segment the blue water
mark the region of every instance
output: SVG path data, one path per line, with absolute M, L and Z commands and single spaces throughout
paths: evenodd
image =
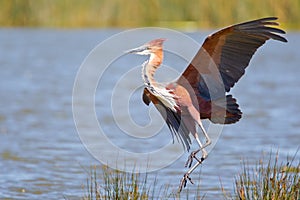
M 85 149 L 77 133 L 72 114 L 72 91 L 75 78 L 81 64 L 90 51 L 99 43 L 119 31 L 115 30 L 79 30 L 17 29 L 0 29 L 0 63 L 1 69 L 0 78 L 1 82 L 0 87 L 0 198 L 25 199 L 80 199 L 86 191 L 83 187 L 87 182 L 89 166 L 101 164 Z M 279 154 L 284 160 L 287 155 L 293 156 L 300 144 L 300 109 L 299 105 L 300 97 L 300 54 L 298 50 L 300 43 L 300 33 L 288 33 L 287 38 L 290 42 L 286 44 L 270 41 L 255 54 L 245 75 L 231 92 L 236 97 L 243 112 L 243 117 L 241 121 L 233 125 L 225 126 L 220 138 L 201 168 L 194 175 L 196 184 L 200 173 L 200 188 L 206 195 L 205 199 L 221 199 L 223 195 L 220 189 L 220 179 L 224 188 L 229 192 L 233 191 L 234 176 L 240 171 L 240 165 L 242 158 L 254 163 L 261 157 L 262 153 L 267 154 L 272 150 L 279 150 Z M 95 100 L 98 119 L 102 122 L 104 130 L 118 130 L 112 120 L 110 108 L 106 107 L 112 85 L 120 78 L 123 72 L 111 67 L 111 71 L 106 71 L 107 75 L 103 85 L 98 90 Z M 157 172 L 159 177 L 160 184 L 171 183 L 175 188 L 185 169 L 184 165 L 188 153 L 174 163 Z M 130 104 L 132 118 L 139 124 L 143 125 L 147 124 L 149 108 L 143 105 L 140 98 L 141 89 L 135 92 Z M 131 145 L 131 150 L 138 152 L 152 150 L 165 144 L 165 140 L 152 138 L 143 142 L 139 145 Z M 119 60 L 129 67 L 131 62 L 135 62 L 133 66 L 143 62 L 143 58 L 132 56 Z M 189 35 L 200 43 L 209 32 L 188 33 Z M 121 145 L 129 143 L 121 137 L 112 135 L 113 141 Z M 161 131 L 166 133 L 159 138 L 165 138 L 169 141 L 170 135 L 166 127 Z M 184 66 L 178 61 L 177 71 L 184 71 Z M 189 185 L 190 192 L 198 186 Z M 129 80 L 128 90 L 132 87 Z M 169 155 L 162 155 L 158 160 Z M 299 153 L 295 159 L 299 161 Z

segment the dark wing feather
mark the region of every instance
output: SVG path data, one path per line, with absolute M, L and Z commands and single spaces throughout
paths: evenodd
M 174 136 L 175 136 L 178 142 L 182 143 L 183 147 L 189 151 L 191 142 L 189 135 L 190 132 L 181 119 L 181 115 L 180 112 L 175 112 L 163 105 L 163 103 L 159 101 L 157 104 L 154 104 L 157 109 L 163 117 L 168 127 L 171 132 L 173 140 L 174 142 Z
M 277 34 L 285 34 L 283 30 L 269 26 L 278 26 L 278 22 L 273 22 L 278 18 L 274 17 L 269 17 L 239 24 L 231 26 L 221 30 L 206 38 L 206 39 L 201 48 L 177 82 L 183 86 L 189 84 L 196 92 L 199 95 L 205 100 L 213 99 L 211 95 L 218 97 L 224 95 L 224 89 L 227 93 L 241 77 L 245 73 L 245 69 L 248 65 L 252 56 L 258 48 L 264 44 L 266 40 L 271 39 L 287 42 L 285 38 Z M 213 90 L 208 91 L 207 84 L 212 85 Z
M 168 108 L 160 101 L 145 88 L 143 93 L 143 97 L 142 97 L 145 104 L 148 105 L 152 102 L 160 113 L 165 121 L 171 133 L 174 142 L 174 136 L 175 136 L 178 142 L 182 143 L 183 147 L 189 151 L 191 143 L 192 142 L 189 136 L 190 131 L 188 129 L 181 119 L 181 115 L 180 111 L 176 112 L 175 112 Z

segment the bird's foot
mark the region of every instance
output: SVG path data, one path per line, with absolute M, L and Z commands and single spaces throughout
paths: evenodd
M 189 180 L 191 184 L 194 184 L 191 178 L 189 177 L 189 173 L 185 173 L 182 179 L 181 180 L 179 187 L 178 193 L 179 191 L 179 194 L 182 190 L 182 188 L 185 188 L 188 180 Z
M 196 154 L 200 151 L 198 150 L 192 152 L 191 153 L 188 158 L 188 159 L 185 164 L 185 168 L 186 167 L 190 168 L 192 166 L 193 160 L 195 157 L 196 159 Z

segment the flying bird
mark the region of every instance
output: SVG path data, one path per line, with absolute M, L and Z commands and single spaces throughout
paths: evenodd
M 208 153 L 204 148 L 211 144 L 211 140 L 202 123 L 201 119 L 209 119 L 212 123 L 223 124 L 232 124 L 238 122 L 243 116 L 236 99 L 229 93 L 231 89 L 243 75 L 252 57 L 258 48 L 264 44 L 267 40 L 272 39 L 287 43 L 287 40 L 279 34 L 286 34 L 283 30 L 275 27 L 279 25 L 276 21 L 277 17 L 268 17 L 233 25 L 220 30 L 206 38 L 202 46 L 180 77 L 174 82 L 166 84 L 159 83 L 155 81 L 154 76 L 156 71 L 160 66 L 163 60 L 163 44 L 166 39 L 155 39 L 137 48 L 132 49 L 126 52 L 142 55 L 147 55 L 148 59 L 142 64 L 142 76 L 145 86 L 142 98 L 144 103 L 148 105 L 152 102 L 163 117 L 173 137 L 175 136 L 183 145 L 186 150 L 190 150 L 191 141 L 190 134 L 194 137 L 200 149 L 192 151 L 185 165 L 190 168 L 184 175 L 180 183 L 179 192 L 185 187 L 188 181 L 192 182 L 190 175 L 207 157 Z M 199 138 L 196 127 L 200 127 L 205 139 L 204 144 Z M 196 156 L 201 150 L 201 158 Z M 192 166 L 193 159 L 197 162 Z

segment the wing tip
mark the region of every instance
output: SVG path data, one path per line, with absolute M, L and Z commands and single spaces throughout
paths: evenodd
M 279 34 L 285 34 L 287 33 L 283 30 L 276 27 L 280 25 L 276 20 L 277 20 L 280 18 L 273 16 L 270 17 L 266 17 L 238 24 L 233 26 L 234 27 L 243 31 L 249 32 L 250 33 L 255 34 L 256 32 L 263 33 L 263 35 L 269 39 L 272 39 L 277 40 L 283 42 L 288 42 L 288 40 L 284 37 Z

